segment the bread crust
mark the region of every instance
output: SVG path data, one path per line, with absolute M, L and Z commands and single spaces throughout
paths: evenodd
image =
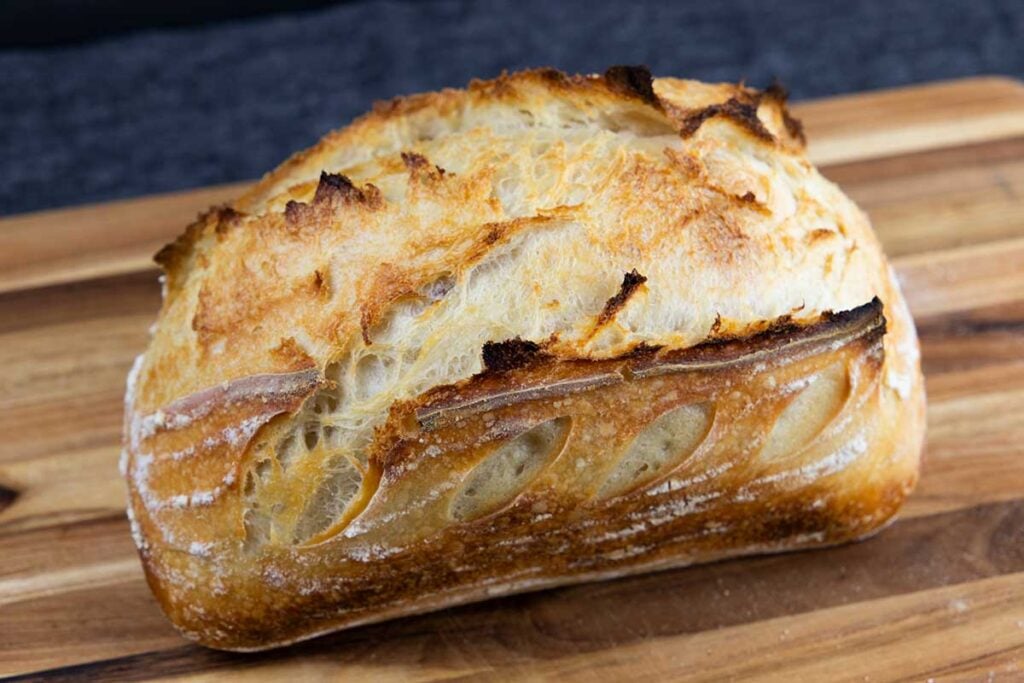
M 805 160 L 801 127 L 785 111 L 783 91 L 652 78 L 643 68 L 618 67 L 601 76 L 571 77 L 552 70 L 524 72 L 450 91 L 394 100 L 286 162 L 239 200 L 205 215 L 156 257 L 167 273 L 164 305 L 149 349 L 133 368 L 126 397 L 124 469 L 130 488 L 129 515 L 150 586 L 181 633 L 214 648 L 249 650 L 277 646 L 330 630 L 524 590 L 747 554 L 828 545 L 862 537 L 889 521 L 916 481 L 924 428 L 924 397 L 913 321 L 864 215 Z

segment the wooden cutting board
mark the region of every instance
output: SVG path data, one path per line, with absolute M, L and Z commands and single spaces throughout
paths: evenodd
M 823 100 L 794 107 L 807 126 L 813 159 L 869 212 L 898 272 L 919 326 L 930 404 L 926 467 L 919 487 L 895 525 L 868 542 L 827 550 L 754 558 L 509 598 L 343 632 L 274 653 L 246 657 L 204 650 L 177 637 L 149 594 L 124 520 L 125 491 L 117 472 L 123 380 L 133 357 L 142 350 L 160 298 L 150 255 L 206 206 L 237 194 L 236 185 L 0 220 L 0 627 L 0 674 L 34 674 L 43 679 L 137 680 L 178 675 L 209 679 L 230 671 L 258 678 L 430 680 L 451 678 L 705 680 L 1024 680 L 1024 85 L 1006 79 L 986 78 Z

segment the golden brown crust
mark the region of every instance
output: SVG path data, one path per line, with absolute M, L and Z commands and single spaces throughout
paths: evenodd
M 395 405 L 369 459 L 376 490 L 350 524 L 320 537 L 314 545 L 265 549 L 256 555 L 219 550 L 193 554 L 148 547 L 142 552 L 163 604 L 179 627 L 211 646 L 250 649 L 285 643 L 328 629 L 507 592 L 749 553 L 831 544 L 867 535 L 890 518 L 916 479 L 916 441 L 883 405 L 895 398 L 882 390 L 884 318 L 877 301 L 806 328 L 779 321 L 754 338 L 712 342 L 693 349 L 598 361 L 535 360 L 523 366 L 488 371 L 457 386 L 439 388 L 411 404 Z M 535 426 L 557 419 L 571 420 L 571 437 L 557 448 L 542 473 L 497 512 L 456 524 L 446 512 L 455 482 L 498 445 Z M 714 421 L 709 434 L 689 457 L 632 490 L 602 499 L 600 485 L 624 447 L 654 419 L 678 406 L 714 402 Z M 807 380 L 840 365 L 851 386 L 839 412 L 805 449 L 767 462 L 737 444 L 767 441 L 782 411 Z M 209 593 L 201 576 L 222 587 Z
M 913 323 L 865 217 L 803 158 L 802 130 L 784 109 L 785 91 L 654 78 L 642 67 L 614 67 L 601 76 L 570 76 L 546 68 L 472 83 L 468 88 L 395 99 L 284 163 L 237 202 L 203 216 L 157 256 L 169 279 L 151 347 L 133 370 L 126 402 L 125 472 L 130 484 L 133 527 L 151 586 L 176 626 L 193 639 L 226 649 L 260 649 L 350 625 L 506 593 L 741 554 L 837 543 L 867 534 L 891 517 L 917 477 L 924 403 Z

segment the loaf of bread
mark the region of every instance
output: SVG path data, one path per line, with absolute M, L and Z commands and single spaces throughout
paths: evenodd
M 905 302 L 865 215 L 807 161 L 801 125 L 786 112 L 784 91 L 652 77 L 643 67 L 613 67 L 600 76 L 570 76 L 544 68 L 453 89 L 392 100 L 288 160 L 235 202 L 208 212 L 156 256 L 165 273 L 163 305 L 149 345 L 128 378 L 123 466 L 130 488 L 129 517 L 149 583 L 168 616 L 185 636 L 216 648 L 256 651 L 341 628 L 512 593 L 743 555 L 824 546 L 864 537 L 890 520 L 916 482 L 923 436 L 924 400 L 916 336 Z

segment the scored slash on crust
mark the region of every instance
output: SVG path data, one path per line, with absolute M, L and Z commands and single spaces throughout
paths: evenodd
M 635 379 L 670 373 L 710 371 L 730 366 L 746 365 L 782 357 L 799 358 L 827 347 L 837 349 L 861 338 L 884 335 L 886 325 L 881 301 L 877 298 L 851 311 L 823 315 L 819 322 L 802 327 L 786 322 L 775 323 L 763 332 L 747 338 L 711 340 L 688 349 L 662 352 L 655 348 L 646 348 L 626 359 L 558 361 L 543 353 L 541 345 L 519 339 L 484 345 L 485 370 L 483 374 L 500 373 L 538 364 L 565 362 L 592 364 L 596 371 L 594 375 L 532 386 L 524 386 L 463 398 L 464 394 L 472 392 L 474 377 L 455 387 L 441 387 L 432 392 L 442 395 L 438 400 L 426 399 L 426 405 L 416 410 L 416 420 L 422 430 L 431 431 L 453 420 L 520 402 L 570 394 Z

